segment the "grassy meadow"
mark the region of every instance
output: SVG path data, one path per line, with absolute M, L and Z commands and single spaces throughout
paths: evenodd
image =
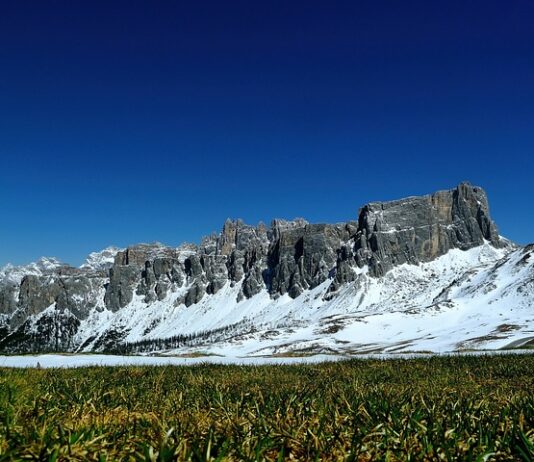
M 259 366 L 202 365 L 183 367 L 97 367 L 73 369 L 0 369 L 0 460 L 159 461 L 269 460 L 402 461 L 408 460 L 534 461 L 534 355 L 506 356 L 433 357 L 407 360 L 357 360 L 311 365 Z

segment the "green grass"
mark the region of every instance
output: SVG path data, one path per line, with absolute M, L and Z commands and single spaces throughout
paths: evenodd
M 312 365 L 242 367 L 238 366 L 202 365 L 187 367 L 99 367 L 59 370 L 30 370 L 0 369 L 0 460 L 161 460 L 248 460 L 311 460 L 386 461 L 415 460 L 534 461 L 534 355 L 484 357 L 433 357 L 410 360 L 360 360 Z

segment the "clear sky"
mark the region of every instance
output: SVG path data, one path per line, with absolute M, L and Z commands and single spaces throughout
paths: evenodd
M 107 246 L 156 241 L 176 245 L 220 229 L 226 217 L 241 218 L 250 223 L 302 216 L 315 223 L 355 219 L 360 206 L 369 201 L 393 199 L 452 187 L 466 179 L 487 189 L 493 214 L 502 234 L 523 244 L 534 240 L 534 1 L 495 1 L 307 1 L 40 1 L 3 1 L 0 8 L 0 263 L 26 263 L 46 254 L 79 265 L 87 253 Z

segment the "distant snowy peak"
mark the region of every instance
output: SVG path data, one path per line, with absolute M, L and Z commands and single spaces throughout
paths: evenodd
M 145 260 L 171 257 L 175 257 L 183 263 L 184 260 L 198 251 L 198 247 L 195 244 L 185 243 L 175 248 L 166 246 L 158 241 L 153 243 L 140 243 L 124 248 L 113 246 L 108 247 L 98 252 L 91 253 L 80 267 L 81 270 L 98 271 L 105 271 L 110 269 L 118 261 L 129 260 L 133 258 L 138 254 L 142 256 L 139 261 L 144 264 Z
M 40 276 L 46 273 L 50 273 L 65 265 L 55 257 L 41 257 L 40 259 L 27 265 L 23 265 L 15 266 L 9 263 L 0 269 L 0 281 L 8 282 L 12 283 L 19 284 L 25 276 L 30 275 Z
M 41 257 L 35 264 L 37 268 L 38 268 L 42 271 L 52 271 L 64 265 L 61 261 L 54 257 Z
M 125 249 L 113 246 L 110 246 L 98 252 L 94 252 L 90 253 L 85 262 L 85 263 L 80 266 L 80 269 L 85 270 L 101 271 L 110 269 L 113 265 L 115 257 L 117 253 Z

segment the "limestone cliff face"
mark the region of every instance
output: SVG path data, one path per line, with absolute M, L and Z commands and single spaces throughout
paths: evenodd
M 453 190 L 441 191 L 431 195 L 381 203 L 371 203 L 362 208 L 359 215 L 358 244 L 356 250 L 361 259 L 359 264 L 371 263 L 376 275 L 381 275 L 395 265 L 405 263 L 413 263 L 432 260 L 454 248 L 467 249 L 480 245 L 486 240 L 497 246 L 501 245 L 495 224 L 490 219 L 486 194 L 482 189 L 463 183 Z
M 441 191 L 428 195 L 387 202 L 374 202 L 366 205 L 360 209 L 357 231 L 354 236 L 354 248 L 344 249 L 338 262 L 338 269 L 332 289 L 355 279 L 351 264 L 353 259 L 360 268 L 367 265 L 371 274 L 378 277 L 383 275 L 393 267 L 404 263 L 415 264 L 432 260 L 455 248 L 465 250 L 481 245 L 486 241 L 497 247 L 505 245 L 498 233 L 496 226 L 490 217 L 487 196 L 483 189 L 464 182 L 453 190 Z
M 286 294 L 295 299 L 304 292 L 328 281 L 330 297 L 334 297 L 339 286 L 356 280 L 359 268 L 367 267 L 370 275 L 380 277 L 397 265 L 430 261 L 454 249 L 466 250 L 481 245 L 485 240 L 497 247 L 504 245 L 490 216 L 486 194 L 481 188 L 463 183 L 454 189 L 425 196 L 387 202 L 373 202 L 363 206 L 354 221 L 337 224 L 311 224 L 302 219 L 290 221 L 274 220 L 269 228 L 265 225 L 249 226 L 240 221 L 227 220 L 220 234 L 205 237 L 198 246 L 187 244 L 174 249 L 158 244 L 140 244 L 117 252 L 111 265 L 77 267 L 55 266 L 18 279 L 0 274 L 0 325 L 9 332 L 28 330 L 28 324 L 50 307 L 67 316 L 71 330 L 76 330 L 76 322 L 85 319 L 93 309 L 117 312 L 136 300 L 147 305 L 166 299 L 171 292 L 180 294 L 172 303 L 188 307 L 201 301 L 206 294 L 216 294 L 227 284 L 241 284 L 238 299 L 250 298 L 266 289 L 273 298 Z M 57 315 L 54 322 L 46 321 L 42 329 L 57 329 Z M 0 339 L 0 349 L 9 343 L 9 338 Z M 63 339 L 61 345 L 68 344 L 69 339 Z

